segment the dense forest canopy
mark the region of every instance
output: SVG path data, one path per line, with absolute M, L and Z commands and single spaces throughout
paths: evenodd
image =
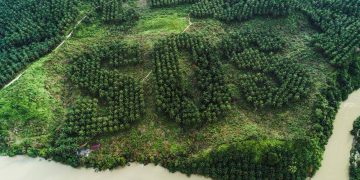
M 162 165 L 172 171 L 178 171 L 188 174 L 199 174 L 216 179 L 305 179 L 314 175 L 320 164 L 325 146 L 332 132 L 332 124 L 340 102 L 346 99 L 349 93 L 360 87 L 360 0 L 111 0 L 45 0 L 18 0 L 14 1 L 0 0 L 0 88 L 29 66 L 28 73 L 12 87 L 0 90 L 0 153 L 9 155 L 24 154 L 49 158 L 74 166 L 87 166 L 102 170 L 124 165 L 129 162 L 153 163 Z M 89 156 L 82 156 L 80 151 L 100 145 L 99 149 L 93 150 Z M 66 39 L 67 32 L 71 31 L 78 20 L 83 20 L 75 30 L 73 37 Z M 55 52 L 51 51 L 65 38 L 65 45 Z M 31 89 L 25 87 L 36 83 Z M 352 173 L 357 176 L 357 171 L 352 169 Z M 354 127 L 356 132 L 358 122 Z

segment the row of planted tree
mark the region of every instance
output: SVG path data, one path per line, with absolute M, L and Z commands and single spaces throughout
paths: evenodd
M 2 87 L 20 71 L 30 63 L 35 60 L 41 57 L 52 50 L 61 41 L 66 29 L 73 23 L 78 14 L 78 10 L 79 0 L 45 0 L 40 2 L 31 0 L 2 0 L 0 3 L 0 81 L 0 87 Z
M 127 4 L 129 0 L 87 0 L 92 2 L 93 8 L 95 8 L 97 13 L 99 14 L 102 20 L 106 23 L 112 24 L 116 24 L 134 22 L 139 19 L 139 15 L 137 11 L 133 8 Z
M 80 99 L 76 100 L 74 105 L 68 113 L 67 118 L 53 145 L 52 153 L 56 160 L 68 163 L 75 166 L 79 163 L 74 156 L 77 152 L 79 145 L 88 141 L 97 136 L 122 131 L 130 128 L 131 124 L 139 121 L 143 114 L 144 108 L 144 98 L 142 84 L 133 77 L 122 73 L 120 68 L 138 65 L 142 63 L 144 53 L 141 49 L 139 44 L 132 44 L 132 45 L 117 41 L 112 41 L 99 45 L 93 46 L 86 51 L 80 54 L 72 59 L 72 65 L 69 73 L 72 83 L 76 85 L 82 92 Z
M 259 108 L 266 106 L 283 106 L 295 101 L 300 101 L 308 92 L 310 85 L 309 78 L 304 70 L 300 70 L 298 65 L 287 59 L 281 59 L 275 55 L 285 47 L 285 42 L 278 36 L 272 33 L 252 32 L 226 34 L 221 43 L 215 44 L 199 35 L 185 33 L 164 38 L 156 43 L 151 53 L 154 71 L 153 79 L 158 111 L 167 115 L 169 120 L 174 121 L 186 130 L 223 119 L 231 105 L 231 97 L 221 68 L 223 63 L 230 63 L 240 69 L 246 69 L 245 73 L 239 71 L 239 87 L 242 96 L 251 104 Z M 121 68 L 136 65 L 143 63 L 144 52 L 139 44 L 129 44 L 117 41 L 113 41 L 94 46 L 72 59 L 72 65 L 69 73 L 72 83 L 77 85 L 81 92 L 83 100 L 76 100 L 74 105 L 69 112 L 65 123 L 53 143 L 52 155 L 56 160 L 65 162 L 75 166 L 79 165 L 79 158 L 76 154 L 79 146 L 98 136 L 124 131 L 140 120 L 143 114 L 144 105 L 143 89 L 142 84 L 130 76 L 121 73 Z M 250 149 L 245 151 L 243 156 L 227 155 L 235 152 L 232 145 L 221 151 L 215 150 L 210 154 L 205 154 L 197 159 L 182 157 L 174 161 L 173 157 L 163 156 L 157 161 L 171 169 L 191 173 L 200 173 L 216 178 L 224 177 L 229 180 L 239 176 L 250 177 L 303 177 L 307 175 L 304 169 L 297 169 L 303 162 L 294 165 L 290 164 L 294 159 L 291 154 L 286 154 L 292 158 L 283 160 L 283 152 L 269 145 L 275 151 L 265 155 L 263 161 L 259 161 L 248 159 L 246 153 L 251 153 Z M 186 78 L 181 74 L 181 61 L 189 61 L 194 75 L 190 86 L 185 85 Z M 102 163 L 91 162 L 93 166 L 104 168 Z M 235 163 L 236 170 L 230 170 L 228 166 Z M 269 160 L 274 162 L 265 162 L 265 158 L 274 158 Z M 193 92 L 199 93 L 201 96 L 194 96 Z M 291 148 L 289 143 L 285 148 Z M 216 156 L 223 156 L 222 160 Z M 233 145 L 237 148 L 242 145 Z
M 191 9 L 191 15 L 198 17 L 211 17 L 228 21 L 246 20 L 259 15 L 283 16 L 298 9 L 308 15 L 313 23 L 319 27 L 321 31 L 312 41 L 336 68 L 336 72 L 319 94 L 313 108 L 312 123 L 313 133 L 303 139 L 263 145 L 267 148 L 256 148 L 262 141 L 253 142 L 247 141 L 216 147 L 195 158 L 190 156 L 171 157 L 166 155 L 144 161 L 160 163 L 173 171 L 181 171 L 189 174 L 196 173 L 206 175 L 216 179 L 304 179 L 314 173 L 320 165 L 321 153 L 331 134 L 333 121 L 340 101 L 344 100 L 351 91 L 360 86 L 360 70 L 356 47 L 358 47 L 358 23 L 353 19 L 359 16 L 357 1 L 343 1 L 329 0 L 301 2 L 295 0 L 293 5 L 287 1 L 217 1 L 158 1 L 154 0 L 150 3 L 155 7 L 168 6 L 187 3 L 195 3 Z M 219 67 L 223 62 L 218 60 L 223 58 L 244 73 L 239 76 L 239 82 L 238 86 L 242 95 L 247 102 L 259 108 L 267 106 L 274 107 L 284 106 L 302 99 L 308 95 L 311 84 L 307 72 L 299 65 L 288 59 L 282 58 L 277 54 L 285 47 L 284 41 L 279 37 L 271 33 L 261 32 L 243 32 L 230 34 L 223 38 L 220 52 L 208 42 L 200 37 L 187 34 L 171 36 L 157 43 L 154 49 L 153 54 L 155 73 L 155 84 L 157 107 L 169 117 L 184 127 L 202 124 L 209 121 L 219 120 L 225 114 L 231 100 L 223 77 L 223 73 Z M 192 87 L 204 95 L 201 99 L 193 95 L 185 84 L 186 79 L 179 74 L 181 56 L 189 55 L 196 79 Z M 99 162 L 92 162 L 92 166 L 98 166 Z M 339 10 L 331 9 L 335 5 Z M 342 48 L 335 48 L 338 44 Z M 254 153 L 258 151 L 261 155 Z
M 220 63 L 216 53 L 213 53 L 214 49 L 205 40 L 200 37 L 185 34 L 177 35 L 171 36 L 159 42 L 155 47 L 153 56 L 155 65 L 155 69 L 157 105 L 163 111 L 168 114 L 170 118 L 183 125 L 198 125 L 208 121 L 215 121 L 227 111 L 230 101 L 230 97 L 224 80 L 223 73 L 220 68 Z M 201 97 L 192 97 L 184 85 L 184 77 L 181 77 L 179 66 L 179 57 L 182 52 L 188 52 L 190 61 L 195 72 L 196 83 L 192 85 L 193 90 L 197 89 L 201 95 Z M 198 98 L 199 105 L 193 101 Z
M 73 60 L 74 64 L 71 70 L 71 80 L 82 89 L 89 93 L 88 95 L 95 99 L 91 99 L 87 101 L 81 101 L 75 107 L 73 111 L 69 113 L 68 123 L 74 132 L 81 135 L 92 136 L 109 132 L 115 132 L 130 127 L 130 124 L 140 119 L 144 105 L 143 90 L 141 84 L 132 77 L 123 74 L 117 69 L 121 66 L 131 66 L 136 65 L 142 62 L 142 53 L 138 44 L 133 45 L 129 45 L 119 42 L 113 42 L 104 46 L 96 46 L 91 49 L 89 53 L 82 54 Z M 97 111 L 98 101 L 103 101 L 102 106 L 108 109 L 103 113 Z
M 38 2 L 31 0 L 2 0 L 0 4 L 0 88 L 10 81 L 17 74 L 33 61 L 38 59 L 48 53 L 58 45 L 64 38 L 65 32 L 70 26 L 74 24 L 79 15 L 79 8 L 82 3 L 81 0 L 46 0 Z M 139 14 L 133 7 L 126 5 L 127 0 L 85 0 L 92 5 L 91 9 L 87 12 L 85 21 L 89 21 L 93 18 L 98 17 L 107 24 L 112 24 L 121 25 L 127 28 L 134 24 L 139 18 Z
M 260 31 L 256 32 L 252 31 L 248 31 L 240 33 L 233 33 L 225 37 L 221 46 L 223 52 L 225 52 L 225 57 L 230 60 L 231 63 L 240 70 L 247 72 L 248 73 L 238 75 L 239 81 L 239 87 L 248 102 L 252 103 L 255 107 L 262 107 L 266 106 L 279 107 L 304 98 L 309 92 L 311 85 L 310 78 L 306 70 L 292 60 L 286 59 L 276 54 L 286 46 L 284 40 L 272 33 L 264 31 Z
M 219 46 L 213 45 L 201 36 L 184 33 L 168 37 L 155 44 L 152 55 L 154 67 L 156 100 L 158 108 L 176 122 L 183 126 L 194 126 L 217 120 L 225 115 L 230 106 L 231 97 L 220 64 L 231 62 L 235 67 L 248 72 L 244 73 L 239 72 L 239 89 L 246 100 L 255 107 L 274 106 L 279 107 L 304 98 L 308 93 L 311 86 L 307 72 L 299 67 L 299 65 L 287 59 L 281 59 L 275 55 L 275 51 L 280 51 L 284 44 L 281 38 L 275 35 L 257 32 L 249 33 L 235 33 L 227 35 Z M 138 44 L 132 45 L 116 41 L 104 45 L 94 46 L 89 51 L 74 58 L 71 73 L 71 80 L 92 97 L 106 103 L 111 113 L 111 117 L 102 117 L 112 125 L 122 124 L 127 125 L 140 117 L 143 101 L 141 84 L 131 77 L 121 74 L 118 69 L 125 66 L 136 65 L 142 62 L 143 52 Z M 91 114 L 82 105 L 69 114 L 74 115 L 88 114 L 84 118 L 70 117 L 76 121 L 83 119 L 93 119 L 88 123 L 79 123 L 85 127 L 74 124 L 77 131 L 92 127 L 92 122 L 96 123 L 98 114 L 92 107 L 93 102 L 81 102 L 90 106 Z M 190 87 L 186 86 L 186 78 L 180 72 L 181 56 L 187 56 L 191 64 L 191 68 L 195 75 Z M 200 93 L 201 97 L 195 97 L 192 92 Z M 87 134 L 98 134 L 93 132 L 83 132 Z M 222 63 L 222 57 L 228 60 Z M 244 44 L 235 43 L 240 41 Z M 115 127 L 111 129 L 120 129 Z
M 195 157 L 191 157 L 184 159 L 177 157 L 168 157 L 176 159 L 163 162 L 163 164 L 172 171 L 180 171 L 184 173 L 191 174 L 195 173 L 209 176 L 215 179 L 224 179 L 235 180 L 239 179 L 243 180 L 254 179 L 284 179 L 288 180 L 293 179 L 306 179 L 307 177 L 315 172 L 313 168 L 319 165 L 320 162 L 316 154 L 311 151 L 316 151 L 317 145 L 305 139 L 298 139 L 290 141 L 270 140 L 247 140 L 240 142 L 236 142 L 228 144 L 224 144 L 214 148 L 210 151 L 206 151 L 201 153 Z
M 314 134 L 323 148 L 331 134 L 332 128 L 332 123 L 340 101 L 346 99 L 348 94 L 353 90 L 360 87 L 360 67 L 359 63 L 360 59 L 360 20 L 360 2 L 356 0 L 311 0 L 307 1 L 295 0 L 270 0 L 266 1 L 260 0 L 218 0 L 212 1 L 204 0 L 200 0 L 195 2 L 189 1 L 181 1 L 184 3 L 192 4 L 190 7 L 190 15 L 202 18 L 215 18 L 226 22 L 233 21 L 244 21 L 259 16 L 273 16 L 271 17 L 285 16 L 292 13 L 304 13 L 319 32 L 312 39 L 312 45 L 318 49 L 326 58 L 331 65 L 336 68 L 336 72 L 328 81 L 328 86 L 322 88 L 321 92 L 317 98 L 317 102 L 314 107 L 314 117 L 312 118 L 315 124 L 314 129 L 316 133 Z M 308 90 L 305 85 L 310 82 L 301 77 L 303 73 L 300 67 L 282 63 L 283 68 L 290 69 L 295 72 L 296 76 L 300 75 L 299 80 L 285 80 L 284 86 L 289 86 L 286 84 L 293 84 L 295 88 L 293 90 L 281 91 L 285 96 L 274 94 L 271 90 L 269 91 L 273 98 L 269 98 L 266 93 L 260 98 L 255 98 L 251 96 L 257 92 L 248 92 L 248 100 L 260 106 L 269 105 L 273 105 L 277 106 L 293 100 L 305 95 Z M 264 47 L 265 42 L 258 44 L 256 41 L 252 40 L 262 54 L 255 57 L 263 61 L 274 61 L 273 55 L 264 55 L 263 52 L 275 52 L 281 48 L 281 43 L 271 46 L 276 48 L 272 50 Z M 244 61 L 244 57 L 253 58 L 254 50 L 247 50 L 243 52 L 238 57 L 232 53 L 233 50 L 225 43 L 223 46 L 225 51 L 230 49 L 227 53 L 228 60 L 233 55 L 233 62 Z M 257 81 L 265 84 L 270 90 L 273 85 L 269 79 L 265 79 L 264 73 L 260 73 L 251 75 L 251 79 L 258 79 L 255 81 L 246 81 L 245 85 L 249 85 L 254 88 Z M 235 51 L 243 50 L 251 40 L 247 36 L 240 37 L 236 46 L 240 46 Z M 152 0 L 154 4 L 158 5 L 168 1 L 156 0 Z M 277 76 L 280 80 L 282 75 L 286 76 L 285 73 L 279 73 Z M 239 68 L 246 67 L 246 64 L 242 63 Z M 266 38 L 258 38 L 266 41 Z M 260 66 L 258 70 L 263 71 Z M 236 44 L 236 40 L 232 43 Z M 243 79 L 247 79 L 246 75 Z
M 213 0 L 215 1 L 204 0 L 149 0 L 151 7 L 172 6 L 182 4 L 191 4 L 190 11 L 191 16 L 201 18 L 215 18 L 224 21 L 242 21 L 254 18 L 260 16 L 269 16 L 276 17 L 285 16 L 294 12 L 302 12 L 310 18 L 313 24 L 319 28 L 321 32 L 314 38 L 313 42 L 315 46 L 322 50 L 324 54 L 328 57 L 330 63 L 336 66 L 341 67 L 348 66 L 355 54 L 359 54 L 360 38 L 360 21 L 358 21 L 360 12 L 360 2 L 356 0 L 312 0 L 308 1 L 294 0 Z

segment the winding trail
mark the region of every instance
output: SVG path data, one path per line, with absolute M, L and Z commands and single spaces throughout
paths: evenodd
M 74 26 L 69 34 L 65 36 L 65 38 L 55 49 L 50 52 L 51 53 L 57 51 L 65 42 L 67 40 L 71 37 L 74 31 L 80 24 L 86 17 L 87 19 L 87 15 L 85 15 L 82 19 L 77 22 L 75 26 Z M 5 85 L 2 89 L 4 89 L 8 87 L 15 82 L 25 73 L 26 69 L 24 70 L 17 75 L 14 79 Z M 35 60 L 33 63 L 36 62 Z M 31 65 L 32 64 L 28 65 L 31 66 Z
M 188 24 L 189 22 L 188 26 L 181 32 L 183 33 L 187 31 L 193 23 L 191 21 L 190 14 L 188 14 Z M 144 77 L 141 81 L 143 84 L 147 79 L 151 74 L 153 72 L 151 71 L 145 76 L 147 77 Z
M 87 13 L 88 14 L 95 9 L 99 8 L 101 6 L 98 6 L 93 9 L 93 10 L 90 10 L 84 14 L 86 15 L 84 16 L 78 21 L 77 22 L 68 35 L 66 35 L 64 40 L 51 52 L 53 52 L 57 51 L 60 47 L 62 47 L 65 42 L 72 36 L 75 29 L 81 24 L 84 19 L 88 17 Z M 11 81 L 5 85 L 2 89 L 4 89 L 8 87 L 15 82 L 25 73 L 26 69 L 21 72 Z M 189 25 L 184 29 L 182 33 L 186 32 L 190 27 L 193 23 L 191 21 L 190 14 L 188 14 L 188 21 Z M 111 3 L 113 1 L 111 1 L 107 3 Z M 146 79 L 148 76 L 143 79 L 147 80 Z M 148 75 L 149 75 L 152 73 L 150 72 Z
M 3 89 L 7 88 L 9 86 L 19 79 L 24 73 L 25 72 L 21 72 L 20 74 L 15 77 L 15 79 L 14 79 L 4 86 Z M 0 90 L 1 90 L 1 89 L 0 88 Z
M 334 126 L 333 133 L 329 140 L 327 145 L 325 151 L 322 162 L 322 165 L 315 175 L 311 180 L 349 180 L 349 165 L 350 151 L 352 147 L 353 137 L 350 133 L 352 129 L 352 125 L 356 118 L 360 116 L 360 89 L 351 94 L 346 101 L 342 102 L 333 124 Z
M 188 21 L 189 25 L 184 29 L 182 33 L 186 32 L 190 27 L 193 23 L 191 22 L 191 18 L 189 13 L 188 16 Z
M 142 83 L 146 81 L 149 76 L 151 75 L 152 71 L 151 71 L 145 76 L 147 77 L 144 77 L 141 81 Z
M 65 42 L 73 35 L 73 33 L 76 29 L 83 21 L 83 20 L 89 16 L 87 15 L 101 6 L 96 6 L 96 7 L 84 13 L 85 15 L 78 21 L 77 22 L 73 27 L 71 31 L 70 31 L 68 35 L 66 35 L 64 40 L 53 50 L 49 53 L 49 54 L 56 51 L 61 47 L 62 47 Z M 2 89 L 4 89 L 8 87 L 15 82 L 25 73 L 26 69 L 25 69 L 17 75 L 14 79 L 5 85 Z M 112 2 L 114 1 L 110 1 L 104 4 L 104 5 Z M 29 67 L 31 64 L 27 66 Z M 36 62 L 35 60 L 33 63 Z M 1 87 L 0 89 L 1 91 Z

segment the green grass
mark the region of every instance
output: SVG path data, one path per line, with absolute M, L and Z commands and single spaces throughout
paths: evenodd
M 38 137 L 49 135 L 55 123 L 55 121 L 62 117 L 64 110 L 60 105 L 59 99 L 57 99 L 52 94 L 52 90 L 56 90 L 57 86 L 49 87 L 47 82 L 51 81 L 52 76 L 48 74 L 47 70 L 43 68 L 45 63 L 51 59 L 48 55 L 30 66 L 18 80 L 5 89 L 0 90 L 0 120 L 7 125 L 10 136 L 10 144 L 19 144 L 25 139 L 34 139 Z M 33 143 L 40 143 L 35 140 Z
M 187 17 L 176 13 L 168 15 L 156 15 L 149 17 L 144 18 L 140 20 L 134 29 L 138 34 L 143 35 L 147 35 L 151 34 L 154 35 L 161 34 L 180 33 L 186 28 L 188 24 Z
M 87 23 L 79 25 L 79 29 L 73 36 L 73 38 L 77 38 L 82 39 L 80 38 L 85 38 L 98 37 L 96 38 L 107 36 L 105 35 L 109 32 L 106 29 L 102 28 L 101 27 L 102 24 L 101 23 L 99 20 L 97 20 L 90 24 L 87 24 Z

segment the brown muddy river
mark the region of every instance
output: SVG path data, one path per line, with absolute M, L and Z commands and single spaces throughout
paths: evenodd
M 347 100 L 340 104 L 340 108 L 337 114 L 334 122 L 334 126 L 333 133 L 329 140 L 328 144 L 326 145 L 326 149 L 323 157 L 322 166 L 311 180 L 349 180 L 349 165 L 350 152 L 352 145 L 353 137 L 350 133 L 353 123 L 356 118 L 360 116 L 360 89 L 351 94 Z
M 185 174 L 177 173 L 171 173 L 163 167 L 157 166 L 150 164 L 146 166 L 140 164 L 134 163 L 123 168 L 118 168 L 111 171 L 106 171 L 96 172 L 92 169 L 88 169 L 82 168 L 78 169 L 58 163 L 38 158 L 31 158 L 23 156 L 17 156 L 13 158 L 5 157 L 0 157 L 0 179 L 3 180 L 171 180 L 206 180 L 206 178 L 193 175 L 189 178 Z

